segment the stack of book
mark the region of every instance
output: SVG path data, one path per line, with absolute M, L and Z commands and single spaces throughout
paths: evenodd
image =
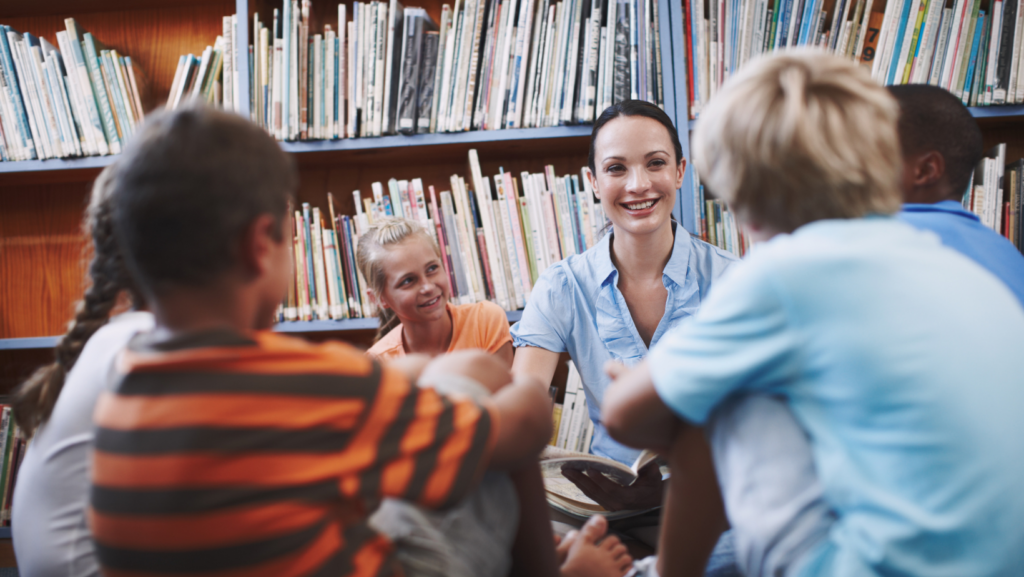
M 405 8 L 399 1 L 353 3 L 350 18 L 347 5 L 338 5 L 336 28 L 325 24 L 322 33 L 314 33 L 309 0 L 285 0 L 281 11 L 275 10 L 270 29 L 254 15 L 253 44 L 250 49 L 252 119 L 280 140 L 329 139 L 384 135 L 553 126 L 592 122 L 607 106 L 625 99 L 643 99 L 663 105 L 662 72 L 658 6 L 657 0 L 461 0 L 442 6 L 439 24 L 423 8 Z
M 694 168 L 692 197 L 694 202 L 695 235 L 702 240 L 741 257 L 745 256 L 751 245 L 751 241 L 743 233 L 742 229 L 738 225 L 732 212 L 724 201 L 705 198 L 705 191 Z
M 830 15 L 823 8 L 824 0 L 711 0 L 706 11 L 703 2 L 684 0 L 685 40 L 690 118 L 695 118 L 724 82 L 749 59 L 769 51 L 796 46 L 814 46 L 857 60 L 870 67 L 873 77 L 883 84 L 929 83 L 951 91 L 972 107 L 1024 103 L 1024 61 L 1021 57 L 1024 17 L 1019 0 L 993 0 L 983 9 L 981 0 L 953 0 L 948 8 L 945 0 L 890 0 L 885 3 L 872 0 L 837 0 Z
M 27 446 L 27 441 L 22 431 L 15 423 L 10 405 L 0 405 L 0 450 L 0 503 L 0 526 L 8 527 L 11 523 L 11 511 L 14 488 L 20 466 L 24 458 Z
M 234 33 L 237 27 L 237 15 L 223 16 L 223 34 L 217 37 L 212 46 L 207 46 L 200 56 L 189 54 L 180 57 L 166 105 L 167 109 L 173 110 L 188 100 L 199 99 L 226 110 L 237 111 L 241 108 L 240 103 L 238 63 L 239 59 Z
M 1024 225 L 1021 218 L 1021 197 L 1024 186 L 1024 158 L 1006 165 L 1006 144 L 999 144 L 988 151 L 976 167 L 972 178 L 972 182 L 963 200 L 964 207 L 978 216 L 983 224 L 1009 240 L 1024 254 Z
M 594 426 L 590 417 L 582 381 L 574 362 L 568 362 L 569 371 L 566 383 L 565 395 L 562 404 L 555 404 L 553 410 L 553 418 L 554 432 L 552 441 L 548 444 L 557 448 L 580 453 L 589 453 L 593 436 Z
M 8 26 L 0 25 L 0 160 L 11 161 L 116 154 L 133 133 L 144 114 L 133 64 L 130 57 L 120 55 L 116 50 L 108 50 L 87 31 L 83 34 L 72 17 L 65 20 L 66 30 L 57 32 L 56 37 L 60 52 L 48 41 L 28 33 L 20 34 Z
M 586 167 L 577 175 L 556 176 L 551 165 L 542 173 L 521 173 L 518 178 L 504 171 L 488 179 L 482 175 L 476 150 L 469 150 L 470 180 L 458 175 L 451 175 L 451 189 L 438 193 L 433 186 L 424 187 L 421 178 L 373 183 L 371 196 L 353 191 L 357 215 L 335 215 L 333 195 L 329 192 L 327 213 L 305 203 L 295 214 L 295 241 L 296 278 L 278 315 L 281 321 L 339 319 L 373 317 L 375 312 L 355 260 L 360 236 L 380 218 L 392 215 L 417 221 L 436 236 L 450 284 L 452 301 L 458 304 L 492 300 L 508 311 L 523 308 L 538 277 L 553 263 L 587 249 L 600 240 L 607 221 L 599 203 L 595 202 Z

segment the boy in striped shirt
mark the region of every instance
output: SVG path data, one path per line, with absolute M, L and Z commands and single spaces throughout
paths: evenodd
M 314 345 L 268 332 L 292 274 L 289 207 L 297 176 L 289 158 L 262 130 L 237 116 L 198 106 L 151 117 L 124 153 L 114 192 L 115 229 L 129 266 L 157 319 L 155 331 L 135 337 L 121 359 L 115 388 L 98 402 L 90 521 L 101 566 L 108 577 L 178 574 L 287 576 L 296 575 L 368 576 L 410 573 L 398 561 L 391 541 L 371 527 L 367 518 L 382 497 L 395 497 L 430 508 L 450 507 L 475 488 L 484 469 L 514 470 L 533 462 L 550 435 L 550 404 L 539 385 L 513 378 L 493 360 L 478 352 L 443 358 L 423 369 L 423 360 L 382 366 L 345 344 Z M 421 378 L 462 392 L 449 394 L 411 384 Z M 537 553 L 537 558 L 554 560 L 554 549 Z

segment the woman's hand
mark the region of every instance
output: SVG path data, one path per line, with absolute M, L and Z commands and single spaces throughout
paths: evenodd
M 640 470 L 638 479 L 631 486 L 623 486 L 606 477 L 598 471 L 591 469 L 586 472 L 566 466 L 562 470 L 563 475 L 572 482 L 586 495 L 609 511 L 652 509 L 661 505 L 664 485 L 659 467 L 653 462 Z

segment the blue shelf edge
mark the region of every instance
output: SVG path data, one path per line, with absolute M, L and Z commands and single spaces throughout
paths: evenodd
M 489 142 L 504 142 L 520 140 L 549 139 L 589 136 L 593 126 L 587 125 L 471 131 L 452 133 L 437 133 L 331 140 L 282 142 L 281 146 L 286 152 L 297 153 L 350 150 L 362 150 L 443 145 L 450 144 L 469 144 Z
M 12 539 L 12 532 L 11 527 L 0 527 L 0 539 Z
M 472 131 L 453 133 L 438 133 L 331 140 L 309 141 L 290 141 L 280 142 L 282 149 L 290 153 L 301 153 L 362 150 L 431 146 L 450 144 L 472 144 L 490 142 L 503 142 L 523 140 L 550 139 L 591 136 L 592 125 L 576 125 L 552 127 Z M 4 162 L 0 162 L 0 174 L 82 169 L 103 168 L 111 164 L 117 156 L 109 155 L 68 159 L 56 159 Z
M 1024 105 L 991 105 L 993 106 L 975 107 L 967 107 L 973 117 L 978 118 L 999 118 L 997 117 L 1008 118 L 1017 117 L 1024 118 Z M 690 132 L 696 127 L 697 120 L 688 120 L 688 128 Z
M 377 328 L 378 322 L 376 318 L 365 318 L 363 319 L 329 320 L 287 322 L 276 324 L 274 330 L 278 332 L 291 333 L 342 332 L 361 330 L 373 330 Z M 0 350 L 15 350 L 46 349 L 55 347 L 60 337 L 52 336 L 48 337 L 35 337 L 0 339 Z M 523 314 L 521 310 L 505 312 L 510 323 L 518 322 Z M 4 528 L 0 527 L 0 532 Z
M 0 173 L 16 173 L 83 169 L 103 168 L 114 162 L 115 155 L 66 159 L 58 159 L 36 160 L 0 162 Z

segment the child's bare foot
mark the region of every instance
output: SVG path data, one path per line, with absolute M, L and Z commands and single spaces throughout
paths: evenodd
M 556 549 L 562 577 L 621 577 L 629 570 L 633 560 L 626 548 L 615 535 L 607 535 L 608 526 L 605 518 L 595 515 L 586 522 L 579 532 L 570 532 L 558 544 Z

